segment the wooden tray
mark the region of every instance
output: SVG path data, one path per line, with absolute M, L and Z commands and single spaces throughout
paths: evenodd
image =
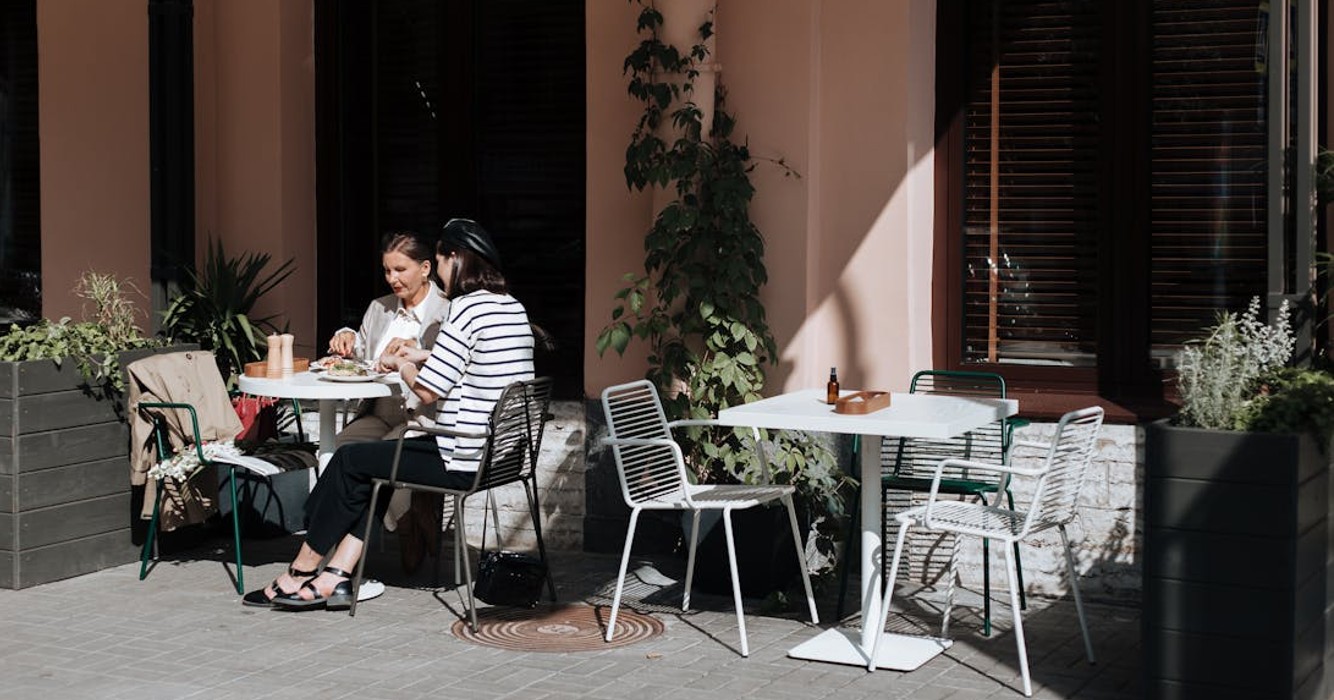
M 264 361 L 245 363 L 244 370 L 244 375 L 248 377 L 257 378 L 265 378 L 268 364 Z M 310 362 L 309 358 L 293 358 L 293 373 L 304 372 L 308 370 Z
M 891 397 L 889 392 L 881 391 L 858 391 L 840 398 L 836 401 L 834 411 L 841 414 L 866 414 L 890 407 Z

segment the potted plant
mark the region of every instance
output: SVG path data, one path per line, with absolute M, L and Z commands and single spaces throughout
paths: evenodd
M 648 378 L 658 385 L 669 419 L 713 417 L 720 409 L 758 399 L 765 382 L 765 368 L 777 361 L 777 348 L 758 295 L 766 280 L 763 238 L 749 217 L 748 206 L 755 191 L 748 175 L 756 163 L 747 146 L 733 141 L 734 118 L 726 111 L 724 88 L 715 89 L 712 123 L 704 124 L 704 112 L 695 101 L 695 82 L 710 54 L 706 42 L 713 30 L 708 20 L 699 29 L 699 42 L 684 53 L 660 39 L 663 17 L 652 4 L 639 0 L 642 7 L 637 24 L 643 40 L 626 59 L 630 94 L 645 105 L 626 153 L 625 175 L 628 186 L 641 190 L 655 186 L 670 196 L 646 234 L 644 272 L 627 274 L 610 322 L 598 336 L 596 350 L 622 352 L 635 337 L 651 345 Z M 842 507 L 839 489 L 845 480 L 827 447 L 806 435 L 778 434 L 769 438 L 775 481 L 797 485 L 798 509 L 805 508 L 817 531 L 816 546 L 830 561 Z M 702 480 L 755 482 L 760 474 L 742 430 L 691 428 L 679 437 L 687 461 Z M 755 527 L 762 539 L 779 542 L 774 559 L 792 560 L 790 546 L 774 526 L 788 527 L 785 520 L 752 508 L 763 522 Z M 765 578 L 767 567 L 746 564 L 739 569 Z M 738 539 L 750 527 L 738 522 Z M 742 581 L 752 595 L 759 588 Z M 780 160 L 773 162 L 795 176 Z
M 294 271 L 294 259 L 289 259 L 272 271 L 264 273 L 271 259 L 267 254 L 249 253 L 241 257 L 228 257 L 220 240 L 215 239 L 208 248 L 202 268 L 197 271 L 187 267 L 188 278 L 186 287 L 169 302 L 163 318 L 163 330 L 172 339 L 196 343 L 203 349 L 213 351 L 221 374 L 231 387 L 247 362 L 259 360 L 267 331 L 278 331 L 271 316 L 252 318 L 254 307 L 260 298 L 287 278 Z
M 83 320 L 44 320 L 27 327 L 13 326 L 0 339 L 0 494 L 5 494 L 0 516 L 0 587 L 21 588 L 133 561 L 138 556 L 131 533 L 134 494 L 129 486 L 128 442 L 123 403 L 123 366 L 138 357 L 166 350 L 160 340 L 143 336 L 137 324 L 141 313 L 129 299 L 134 284 L 104 273 L 86 272 L 74 291 L 86 301 Z
M 1329 452 L 1334 419 L 1334 378 L 1321 369 L 1287 367 L 1294 345 L 1285 304 L 1272 325 L 1260 323 L 1258 298 L 1243 314 L 1223 313 L 1203 339 L 1186 345 L 1177 358 L 1182 409 L 1176 417 L 1146 427 L 1143 534 L 1143 626 L 1145 690 L 1149 697 L 1203 696 L 1229 692 L 1277 697 L 1314 697 L 1324 680 L 1330 509 Z

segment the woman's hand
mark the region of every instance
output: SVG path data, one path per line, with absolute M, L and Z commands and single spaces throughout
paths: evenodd
M 381 356 L 397 354 L 402 347 L 417 347 L 417 340 L 414 338 L 391 338 Z
M 329 342 L 328 348 L 330 353 L 345 357 L 352 354 L 355 348 L 355 344 L 356 336 L 355 332 L 346 330 L 335 334 Z
M 409 365 L 417 366 L 425 362 L 430 355 L 429 351 L 404 344 L 394 353 L 385 352 L 379 359 L 377 365 L 383 371 L 389 372 L 400 371 L 405 367 Z
M 418 348 L 414 345 L 400 347 L 395 354 L 400 360 L 417 365 L 423 364 L 430 356 L 430 351 L 424 349 Z

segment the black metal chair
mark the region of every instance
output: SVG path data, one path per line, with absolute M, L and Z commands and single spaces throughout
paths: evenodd
M 546 421 L 552 417 L 549 412 L 551 379 L 544 377 L 526 381 L 514 382 L 505 389 L 492 410 L 489 430 L 485 433 L 469 433 L 436 428 L 422 428 L 422 432 L 442 436 L 485 438 L 480 464 L 471 487 L 464 491 L 399 480 L 397 475 L 404 437 L 399 438 L 389 479 L 374 479 L 370 509 L 374 514 L 382 487 L 399 488 L 436 493 L 453 497 L 456 574 L 457 581 L 460 557 L 467 557 L 464 504 L 468 496 L 509 484 L 521 483 L 524 487 L 535 531 L 540 558 L 545 565 L 547 558 L 542 533 L 536 478 L 537 462 Z M 477 629 L 476 603 L 473 597 L 473 582 L 470 562 L 464 562 L 463 568 L 471 627 Z M 359 591 L 365 565 L 366 551 L 364 547 L 353 578 L 354 595 L 349 614 L 355 615 L 357 605 L 355 592 Z M 548 565 L 546 579 L 547 588 L 552 602 L 557 598 Z M 369 518 L 362 542 L 368 542 L 376 518 Z

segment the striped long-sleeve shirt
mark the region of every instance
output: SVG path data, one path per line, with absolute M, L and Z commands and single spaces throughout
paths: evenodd
M 525 308 L 512 296 L 480 290 L 451 300 L 446 320 L 441 326 L 431 353 L 415 380 L 442 398 L 435 419 L 438 426 L 463 432 L 483 432 L 488 428 L 491 411 L 506 386 L 515 381 L 533 379 L 534 340 Z M 484 440 L 438 436 L 437 442 L 447 470 L 477 471 Z

